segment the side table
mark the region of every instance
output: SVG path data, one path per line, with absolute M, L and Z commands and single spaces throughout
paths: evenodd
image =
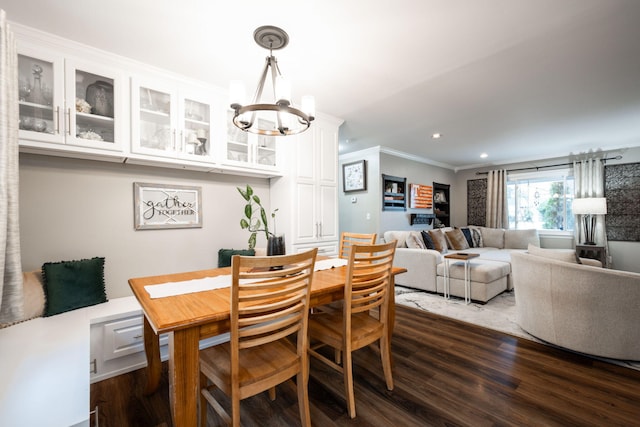
M 587 258 L 598 260 L 602 263 L 602 267 L 606 267 L 606 252 L 604 246 L 590 245 L 576 245 L 576 253 L 578 257 L 582 257 Z
M 479 257 L 479 254 L 471 253 L 454 253 L 450 254 L 444 255 L 444 260 L 445 264 L 444 269 L 444 289 L 443 298 L 450 299 L 450 276 L 449 272 L 450 264 L 449 264 L 451 260 L 458 260 L 464 262 L 464 275 L 465 297 L 465 303 L 470 304 L 470 260 L 476 257 Z

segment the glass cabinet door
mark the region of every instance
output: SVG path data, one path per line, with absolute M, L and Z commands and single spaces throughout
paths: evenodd
M 119 130 L 122 125 L 122 105 L 125 101 L 121 95 L 121 87 L 123 81 L 115 71 L 111 72 L 104 69 L 97 69 L 87 64 L 81 64 L 67 61 L 65 73 L 66 73 L 67 111 L 67 143 L 89 147 L 111 149 L 121 149 L 121 139 Z
M 18 54 L 18 63 L 19 107 L 19 120 L 20 138 L 38 140 L 49 142 L 63 143 L 63 133 L 61 119 L 61 114 L 63 99 L 63 91 L 62 60 L 46 59 L 24 54 Z
M 134 141 L 134 145 L 138 147 L 140 152 L 175 157 L 176 147 L 176 141 L 175 128 L 173 121 L 174 97 L 171 92 L 159 90 L 144 86 L 140 86 L 137 94 L 139 108 L 137 114 L 137 124 L 138 134 Z
M 183 98 L 182 116 L 183 124 L 180 134 L 181 144 L 181 152 L 188 157 L 210 157 L 212 152 L 211 147 L 211 137 L 212 133 L 211 118 L 211 105 L 206 103 L 187 98 Z

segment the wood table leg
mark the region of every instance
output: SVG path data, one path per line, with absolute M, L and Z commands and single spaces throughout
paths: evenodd
M 145 395 L 153 394 L 159 387 L 162 370 L 159 341 L 159 335 L 157 335 L 151 326 L 146 316 L 143 316 L 144 330 L 144 345 L 147 362 L 147 382 L 145 391 Z
M 197 405 L 199 392 L 198 388 L 199 374 L 199 329 L 195 327 L 175 331 L 169 334 L 169 395 L 174 427 L 192 427 L 197 425 Z

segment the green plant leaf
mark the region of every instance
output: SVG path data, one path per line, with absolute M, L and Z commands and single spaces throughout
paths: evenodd
M 256 232 L 253 232 L 250 236 L 249 240 L 248 241 L 249 249 L 253 249 L 255 247 L 256 241 Z
M 249 228 L 249 224 L 246 219 L 241 219 L 240 224 L 240 225 L 242 229 L 246 229 Z
M 246 195 L 247 193 L 248 197 L 251 197 L 253 194 L 253 190 L 251 186 L 247 184 L 246 189 Z
M 266 212 L 264 208 L 261 208 L 260 210 L 260 214 L 262 221 L 265 225 L 265 228 L 268 229 L 267 223 L 268 225 Z M 267 231 L 268 234 L 268 230 L 264 230 Z
M 261 205 L 261 202 L 259 196 L 255 195 L 253 195 L 253 200 L 259 205 Z
M 244 211 L 246 218 L 251 219 L 252 215 L 253 215 L 253 211 L 251 203 L 245 205 Z
M 240 187 L 236 187 L 239 192 L 241 195 L 245 200 L 245 201 L 249 201 L 250 197 L 250 195 L 248 193 L 248 188 L 247 191 L 243 191 Z

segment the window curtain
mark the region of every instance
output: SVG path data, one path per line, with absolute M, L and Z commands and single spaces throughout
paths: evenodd
M 573 161 L 573 167 L 575 191 L 575 198 L 604 197 L 604 163 L 600 157 L 591 157 L 580 160 Z M 605 219 L 605 215 L 596 215 L 596 224 L 594 232 L 594 241 L 599 246 L 604 246 L 606 255 L 605 260 L 609 260 L 608 253 L 608 246 L 606 234 Z M 575 222 L 575 232 L 576 244 L 585 241 L 584 229 L 581 225 L 583 222 L 584 215 L 576 215 Z
M 23 288 L 20 252 L 19 212 L 18 208 L 19 198 L 18 110 L 18 84 L 17 51 L 14 37 L 8 25 L 5 12 L 0 9 L 0 202 L 0 323 L 6 323 L 21 319 L 23 310 Z
M 486 226 L 493 228 L 508 228 L 508 217 L 506 191 L 507 185 L 507 170 L 493 170 L 488 172 L 487 185 L 486 218 Z

